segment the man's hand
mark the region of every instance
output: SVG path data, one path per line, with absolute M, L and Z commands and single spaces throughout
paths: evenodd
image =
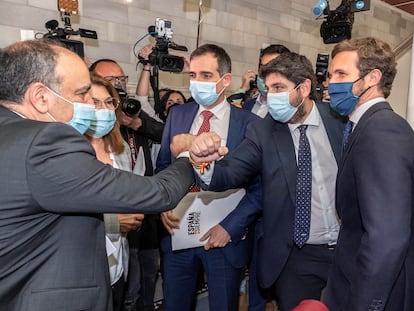
M 250 81 L 254 81 L 256 78 L 256 73 L 252 70 L 246 70 L 242 77 L 242 84 L 240 88 L 245 90 L 246 91 L 250 89 Z
M 152 52 L 153 48 L 152 44 L 149 44 L 145 46 L 139 51 L 138 55 L 144 59 L 147 60 L 149 59 L 149 56 Z
M 126 233 L 130 231 L 135 230 L 140 227 L 144 218 L 144 214 L 118 214 L 118 218 L 120 225 L 120 232 L 122 233 Z
M 136 131 L 137 130 L 142 126 L 142 122 L 141 118 L 137 117 L 131 117 L 122 112 L 121 117 L 121 124 Z
M 193 161 L 198 163 L 205 162 L 210 162 L 218 159 L 228 153 L 228 148 L 224 146 L 221 146 L 221 137 L 213 132 L 207 132 L 201 134 L 194 139 L 190 147 L 190 156 Z
M 165 228 L 166 228 L 170 235 L 172 235 L 174 234 L 173 229 L 179 229 L 179 223 L 180 219 L 176 217 L 173 213 L 173 211 L 169 210 L 171 211 L 168 211 L 161 213 L 161 220 Z
M 171 152 L 174 157 L 177 157 L 180 153 L 191 150 L 190 149 L 190 147 L 192 143 L 196 137 L 195 135 L 185 133 L 183 134 L 179 134 L 173 137 L 172 141 L 170 145 Z
M 200 241 L 204 241 L 208 239 L 207 243 L 203 246 L 205 250 L 209 250 L 210 248 L 225 247 L 230 240 L 231 238 L 229 234 L 222 226 L 218 224 L 209 229 L 200 239 Z

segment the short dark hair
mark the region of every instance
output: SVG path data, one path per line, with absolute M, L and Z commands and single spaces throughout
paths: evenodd
M 5 48 L 0 50 L 0 101 L 8 101 L 21 104 L 25 94 L 31 84 L 37 82 L 41 82 L 55 91 L 59 91 L 61 79 L 56 72 L 56 68 L 58 56 L 57 45 L 45 40 L 28 40 L 15 43 Z
M 91 72 L 95 72 L 96 68 L 99 63 L 105 63 L 103 62 L 107 63 L 110 62 L 108 63 L 113 63 L 118 65 L 118 64 L 115 60 L 111 59 L 99 59 L 95 61 L 95 62 L 90 65 L 89 70 Z
M 262 66 L 260 70 L 260 76 L 264 79 L 269 75 L 273 73 L 277 73 L 282 75 L 292 82 L 296 85 L 298 85 L 308 79 L 311 81 L 311 86 L 310 99 L 316 99 L 316 78 L 314 72 L 313 67 L 310 61 L 304 56 L 298 54 L 294 52 L 289 52 L 287 53 L 283 53 L 278 57 L 272 60 L 267 64 Z
M 288 48 L 283 45 L 279 44 L 272 44 L 268 46 L 267 47 L 260 50 L 259 62 L 260 62 L 264 55 L 274 54 L 278 54 L 280 55 L 284 53 L 289 53 L 290 51 Z
M 231 73 L 231 60 L 229 56 L 226 51 L 222 48 L 216 45 L 212 44 L 204 44 L 193 51 L 190 57 L 190 61 L 195 57 L 203 55 L 210 53 L 214 55 L 215 58 L 217 58 L 218 68 L 219 75 L 222 76 L 227 73 Z

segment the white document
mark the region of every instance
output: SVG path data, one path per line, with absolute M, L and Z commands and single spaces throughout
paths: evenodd
M 180 228 L 174 230 L 174 235 L 172 235 L 172 250 L 177 250 L 197 247 L 202 246 L 207 242 L 198 241 L 210 228 L 220 223 L 239 203 L 245 194 L 245 189 L 233 189 L 222 192 L 215 192 L 205 191 L 188 193 L 179 203 L 173 211 L 175 216 L 181 219 L 179 224 Z

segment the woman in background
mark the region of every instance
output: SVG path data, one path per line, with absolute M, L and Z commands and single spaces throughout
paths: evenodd
M 165 123 L 170 108 L 175 105 L 182 104 L 186 103 L 187 101 L 183 93 L 178 90 L 169 90 L 165 92 L 165 94 L 161 97 L 160 102 L 160 107 L 161 105 L 160 111 L 157 112 L 160 119 Z
M 109 81 L 95 74 L 91 74 L 91 96 L 95 105 L 95 117 L 85 135 L 92 145 L 95 151 L 98 160 L 119 169 L 127 171 L 131 171 L 131 158 L 128 146 L 121 135 L 117 118 L 120 118 L 119 99 L 117 92 Z M 128 261 L 129 255 L 126 237 L 127 232 L 138 229 L 144 217 L 144 214 L 104 214 L 105 226 L 107 245 L 107 252 L 111 284 L 113 300 L 114 311 L 118 311 L 122 310 L 124 291 L 124 286 L 127 278 L 128 270 Z

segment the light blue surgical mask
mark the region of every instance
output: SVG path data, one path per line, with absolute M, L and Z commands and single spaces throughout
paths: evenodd
M 95 106 L 92 104 L 83 103 L 79 102 L 72 102 L 58 94 L 54 91 L 48 87 L 46 87 L 51 93 L 63 100 L 73 105 L 73 115 L 70 121 L 66 123 L 76 129 L 79 133 L 83 135 L 90 126 L 91 122 L 94 118 L 95 110 Z M 55 122 L 57 120 L 48 112 L 48 116 Z
M 293 89 L 293 90 L 285 92 L 275 93 L 267 93 L 267 104 L 269 112 L 273 119 L 280 122 L 285 123 L 287 122 L 294 116 L 298 109 L 303 103 L 304 99 L 302 101 L 299 105 L 295 107 L 290 104 L 289 96 L 291 92 L 295 91 L 300 85 L 300 84 Z
M 113 129 L 116 119 L 115 111 L 110 109 L 95 109 L 95 116 L 86 132 L 87 135 L 97 138 L 100 138 L 106 135 Z
M 220 95 L 225 91 L 225 86 L 219 94 L 216 93 L 216 85 L 222 80 L 224 76 L 216 82 L 204 82 L 200 81 L 190 80 L 190 85 L 189 89 L 193 98 L 199 105 L 206 106 L 210 106 L 214 104 L 218 99 Z
M 258 89 L 261 94 L 261 95 L 266 96 L 268 92 L 268 91 L 265 84 L 264 80 L 259 76 L 258 75 L 256 81 L 257 87 Z

